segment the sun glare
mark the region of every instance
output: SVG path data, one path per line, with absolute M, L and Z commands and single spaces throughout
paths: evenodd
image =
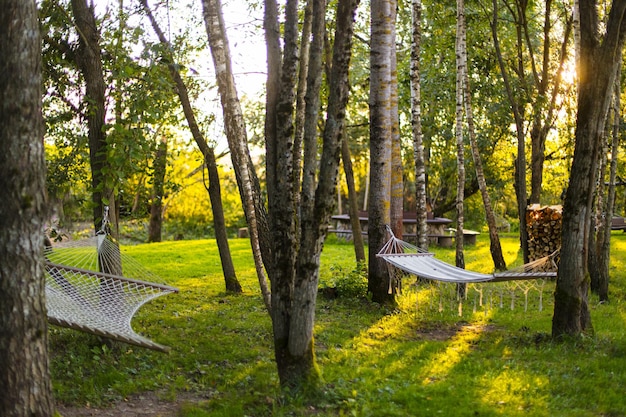
M 564 85 L 575 85 L 577 78 L 577 71 L 576 66 L 574 62 L 567 62 L 561 71 L 561 75 L 562 79 Z

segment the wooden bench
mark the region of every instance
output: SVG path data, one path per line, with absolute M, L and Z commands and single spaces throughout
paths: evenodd
M 463 231 L 463 241 L 464 245 L 475 245 L 477 241 L 477 237 L 480 233 L 481 232 L 465 229 Z M 456 229 L 452 228 L 449 228 L 445 230 L 447 231 L 454 235 L 456 233 Z
M 454 233 L 448 234 L 429 234 L 428 237 L 432 243 L 442 247 L 449 248 L 453 246 L 454 239 L 456 237 Z M 349 229 L 341 229 L 329 228 L 326 232 L 335 234 L 339 238 L 348 241 L 352 240 L 352 231 Z M 475 245 L 477 240 L 477 236 L 481 233 L 473 230 L 464 230 L 464 245 Z M 403 239 L 414 242 L 416 238 L 416 233 L 403 233 Z M 367 236 L 367 231 L 362 231 L 362 236 Z M 448 229 L 449 231 L 454 232 L 454 229 Z M 626 232 L 626 224 L 624 224 L 624 229 Z
M 338 239 L 346 240 L 347 241 L 351 241 L 352 239 L 352 230 L 348 229 L 338 229 L 330 228 L 327 230 L 327 234 L 331 234 L 331 233 L 336 235 Z M 362 231 L 361 235 L 365 236 L 367 235 L 367 231 Z
M 621 230 L 625 232 L 626 232 L 626 218 L 622 217 L 613 217 L 611 223 L 611 230 Z
M 448 248 L 453 246 L 453 241 L 455 237 L 455 235 L 449 234 L 447 235 L 429 235 L 429 238 L 435 240 L 437 245 L 441 247 L 445 247 Z
M 476 245 L 477 240 L 477 236 L 481 233 L 476 231 L 470 230 L 464 230 L 463 234 L 464 242 L 465 245 Z

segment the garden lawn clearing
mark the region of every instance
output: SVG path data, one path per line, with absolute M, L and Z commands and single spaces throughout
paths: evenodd
M 320 286 L 337 288 L 318 297 L 315 337 L 317 359 L 324 381 L 316 394 L 295 393 L 289 397 L 280 391 L 273 353 L 271 323 L 260 296 L 248 239 L 230 240 L 233 259 L 244 295 L 226 294 L 216 243 L 212 240 L 177 241 L 123 247 L 124 251 L 146 265 L 171 285 L 180 288 L 180 293 L 152 301 L 138 312 L 132 324 L 137 331 L 173 349 L 168 355 L 119 343 L 108 344 L 94 336 L 51 326 L 50 351 L 55 399 L 64 417 L 121 415 L 136 416 L 335 416 L 346 415 L 369 416 L 626 416 L 626 235 L 616 231 L 612 237 L 610 304 L 600 304 L 592 294 L 590 303 L 595 335 L 556 343 L 550 338 L 554 282 L 543 283 L 541 302 L 538 291 L 520 292 L 486 290 L 492 295 L 479 301 L 478 290 L 470 290 L 462 305 L 446 295 L 446 290 L 426 283 L 415 285 L 415 277 L 405 278 L 398 308 L 390 311 L 370 302 L 365 295 L 366 281 L 355 264 L 353 247 L 329 237 L 322 256 Z M 474 247 L 466 248 L 466 268 L 491 273 L 488 236 L 483 233 Z M 509 264 L 521 264 L 516 235 L 502 236 L 504 256 Z M 438 258 L 454 263 L 454 249 L 434 248 Z

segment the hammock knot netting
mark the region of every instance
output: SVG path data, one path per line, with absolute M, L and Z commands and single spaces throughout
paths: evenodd
M 99 233 L 92 238 L 73 241 L 64 241 L 46 245 L 44 252 L 45 256 L 46 282 L 46 299 L 49 323 L 91 333 L 108 338 L 159 351 L 169 351 L 168 347 L 156 343 L 134 331 L 130 321 L 141 306 L 158 297 L 179 291 L 176 288 L 156 283 L 161 280 L 133 259 L 122 254 L 118 244 L 107 233 Z

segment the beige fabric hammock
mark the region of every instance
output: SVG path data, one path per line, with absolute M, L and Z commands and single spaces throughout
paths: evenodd
M 461 284 L 466 283 L 496 282 L 516 280 L 524 280 L 556 277 L 556 265 L 554 261 L 555 254 L 534 261 L 512 270 L 503 272 L 496 272 L 488 274 L 462 269 L 444 262 L 434 257 L 433 253 L 427 252 L 396 237 L 388 227 L 388 232 L 391 237 L 376 255 L 390 265 L 410 274 L 423 278 L 437 281 Z

